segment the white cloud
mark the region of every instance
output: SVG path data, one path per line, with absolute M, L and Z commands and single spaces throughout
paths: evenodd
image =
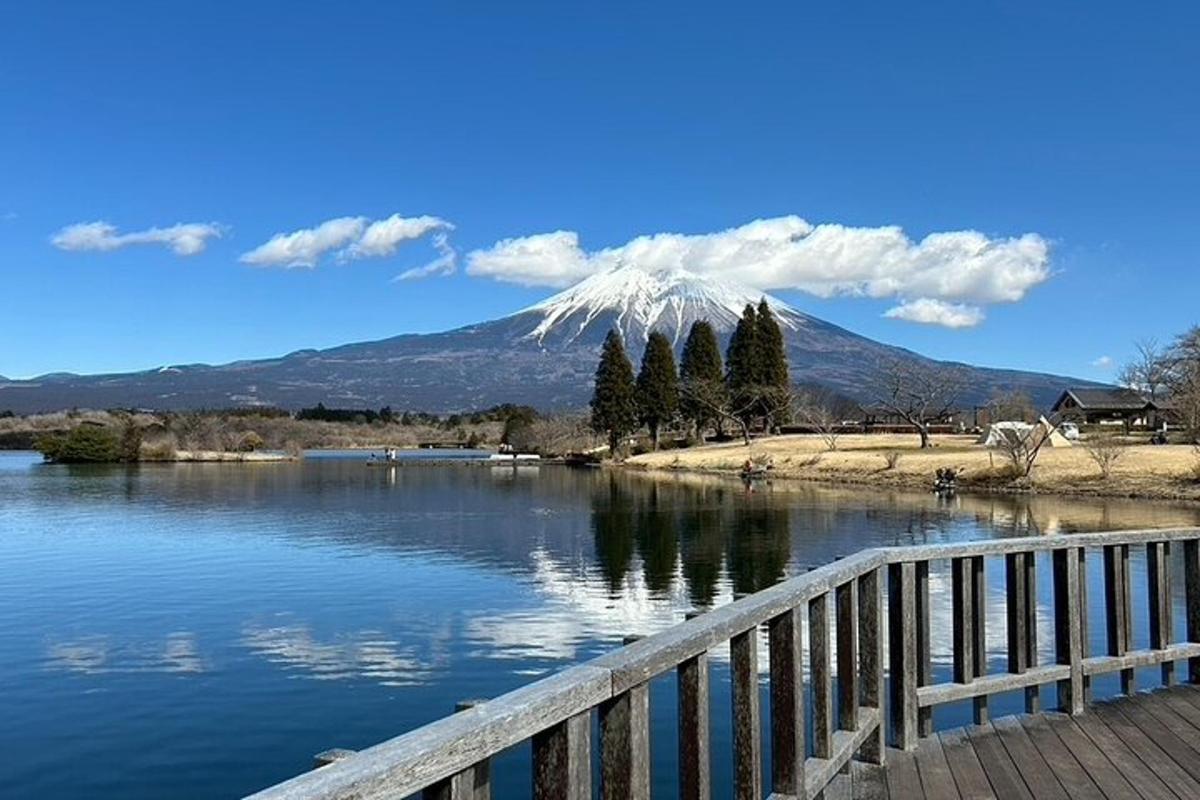
M 421 216 L 413 218 L 406 218 L 394 213 L 391 217 L 373 222 L 368 226 L 359 239 L 347 248 L 345 255 L 350 258 L 384 257 L 392 255 L 400 245 L 420 238 L 431 232 L 453 230 L 453 225 L 439 218 L 431 216 Z
M 241 262 L 257 266 L 307 267 L 312 268 L 325 253 L 347 247 L 362 235 L 368 222 L 365 217 L 342 217 L 328 220 L 313 228 L 299 230 L 289 233 L 279 233 L 260 246 L 239 256 Z
M 1091 366 L 1098 368 L 1107 370 L 1112 368 L 1114 364 L 1114 360 L 1109 355 L 1102 355 L 1091 362 Z
M 929 298 L 921 298 L 906 302 L 887 310 L 883 316 L 887 318 L 901 320 L 923 324 L 931 324 L 956 329 L 976 326 L 983 321 L 985 315 L 979 307 L 962 304 L 953 304 Z
M 86 223 L 80 223 L 64 227 L 51 238 L 51 244 L 60 249 L 70 251 L 111 251 L 133 245 L 159 244 L 169 247 L 176 255 L 187 256 L 198 254 L 204 250 L 209 238 L 220 238 L 222 227 L 214 223 L 186 223 L 164 228 L 154 228 L 121 234 L 115 225 L 101 221 Z
M 439 218 L 430 216 L 407 218 L 395 214 L 385 219 L 372 221 L 365 217 L 341 217 L 328 220 L 315 227 L 286 233 L 278 233 L 265 243 L 241 256 L 239 261 L 256 266 L 304 267 L 313 269 L 325 254 L 336 252 L 338 260 L 391 256 L 402 243 L 418 239 L 431 232 L 453 230 L 453 225 Z
M 818 296 L 912 297 L 979 304 L 1020 301 L 1030 289 L 1050 277 L 1048 242 L 1036 233 L 996 240 L 971 230 L 934 233 L 914 242 L 898 227 L 857 228 L 834 224 L 813 225 L 796 215 L 760 220 L 719 232 L 695 235 L 663 233 L 638 237 L 617 247 L 586 252 L 575 232 L 561 231 L 503 240 L 468 255 L 467 273 L 532 286 L 565 287 L 590 275 L 620 265 L 634 264 L 649 270 L 682 268 L 735 281 L 760 290 L 796 289 Z
M 457 271 L 458 259 L 458 252 L 449 242 L 448 235 L 439 232 L 433 235 L 432 244 L 439 253 L 439 257 L 422 266 L 406 270 L 395 277 L 392 281 L 405 281 L 434 276 L 444 276 L 453 274 Z

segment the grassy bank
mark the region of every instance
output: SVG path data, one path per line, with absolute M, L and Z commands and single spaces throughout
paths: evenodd
M 732 443 L 644 454 L 630 458 L 625 464 L 631 468 L 726 473 L 738 473 L 747 459 L 771 461 L 775 478 L 920 490 L 931 490 L 938 468 L 958 469 L 960 488 L 967 491 L 1032 491 L 1041 493 L 1190 500 L 1200 500 L 1200 457 L 1192 446 L 1131 443 L 1125 447 L 1107 479 L 1083 446 L 1044 448 L 1029 478 L 1015 479 L 1003 454 L 975 444 L 972 436 L 935 436 L 932 447 L 921 451 L 915 435 L 853 435 L 840 437 L 836 451 L 828 451 L 820 436 L 792 435 L 755 440 L 750 446 Z

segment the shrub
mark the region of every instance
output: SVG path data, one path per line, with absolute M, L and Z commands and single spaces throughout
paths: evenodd
M 1090 435 L 1081 443 L 1088 454 L 1100 469 L 1102 478 L 1107 480 L 1111 475 L 1115 465 L 1126 452 L 1123 444 L 1115 435 L 1103 434 Z
M 264 440 L 260 435 L 253 431 L 246 431 L 241 435 L 236 448 L 238 452 L 253 452 L 264 447 Z
M 41 436 L 35 444 L 46 460 L 62 463 L 109 463 L 122 461 L 122 439 L 111 429 L 93 425 L 81 425 L 65 434 Z
M 885 469 L 890 470 L 895 469 L 901 459 L 902 453 L 897 450 L 888 450 L 883 455 L 886 464 Z

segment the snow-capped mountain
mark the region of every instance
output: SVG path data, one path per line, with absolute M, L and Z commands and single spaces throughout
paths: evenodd
M 588 402 L 600 343 L 611 328 L 619 329 L 636 364 L 649 331 L 662 330 L 680 349 L 693 321 L 706 318 L 726 341 L 745 306 L 767 298 L 784 333 L 793 380 L 825 385 L 856 399 L 871 401 L 880 366 L 897 358 L 929 361 L 914 353 L 874 341 L 793 309 L 775 297 L 681 269 L 652 272 L 626 265 L 595 276 L 511 316 L 437 334 L 407 335 L 322 350 L 301 350 L 279 358 L 210 365 L 174 365 L 136 373 L 84 376 L 58 373 L 26 381 L 0 380 L 0 408 L 23 412 L 79 407 L 133 407 L 165 409 L 267 405 L 293 409 L 322 402 L 330 406 L 402 408 L 441 411 L 478 409 L 505 402 L 530 404 L 543 409 L 581 408 Z M 1034 373 L 971 367 L 971 389 L 963 398 L 964 404 L 983 402 L 1000 388 L 1023 391 L 1047 406 L 1065 386 L 1088 382 Z

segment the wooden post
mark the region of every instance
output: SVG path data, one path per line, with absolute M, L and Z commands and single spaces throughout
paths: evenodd
M 836 587 L 835 594 L 836 617 L 838 702 L 837 728 L 848 731 L 856 731 L 858 726 L 859 688 L 858 657 L 858 613 L 857 582 L 853 579 Z
M 973 679 L 987 674 L 986 634 L 986 579 L 984 558 L 980 556 L 970 558 L 971 584 L 971 600 L 973 645 L 972 650 L 974 662 L 972 666 Z M 973 706 L 974 720 L 976 724 L 985 724 L 988 720 L 988 696 L 982 695 L 973 698 Z
M 1087 586 L 1086 549 L 1081 547 L 1076 549 L 1078 562 L 1077 576 L 1080 616 L 1080 632 L 1079 637 L 1080 659 L 1087 659 L 1090 654 L 1089 621 L 1087 594 Z M 1082 678 L 1082 682 L 1085 704 L 1092 702 L 1092 676 L 1084 674 Z
M 1052 553 L 1055 612 L 1056 663 L 1070 667 L 1070 676 L 1058 682 L 1059 705 L 1061 710 L 1071 714 L 1081 714 L 1085 708 L 1084 700 L 1081 649 L 1081 610 L 1079 604 L 1080 598 L 1078 589 L 1080 560 L 1074 548 L 1055 549 Z
M 916 684 L 919 687 L 932 684 L 930 603 L 929 584 L 929 560 L 916 562 L 915 568 L 916 588 Z M 918 735 L 922 737 L 933 735 L 932 707 L 919 707 L 917 712 L 918 718 Z
M 1148 600 L 1150 623 L 1150 648 L 1155 649 L 1163 649 L 1170 645 L 1172 638 L 1172 613 L 1171 578 L 1169 561 L 1170 551 L 1170 542 L 1154 542 L 1147 545 Z M 1166 661 L 1161 664 L 1161 673 L 1163 685 L 1170 686 L 1174 681 L 1174 662 Z
M 601 704 L 600 710 L 601 762 L 601 800 L 649 800 L 650 794 L 649 688 L 644 682 Z
M 1129 576 L 1129 545 L 1105 545 L 1103 551 L 1107 654 L 1111 656 L 1123 656 L 1132 648 L 1132 605 Z M 1120 682 L 1122 694 L 1131 694 L 1135 691 L 1134 669 L 1120 670 Z
M 423 800 L 490 800 L 491 795 L 490 780 L 490 759 L 485 759 L 473 766 L 451 777 L 438 782 L 427 788 L 422 793 Z M 461 713 L 488 701 L 484 699 L 470 699 L 456 702 L 455 713 Z
M 967 684 L 973 681 L 976 661 L 974 653 L 976 638 L 974 634 L 973 588 L 972 559 L 965 557 L 958 557 L 951 560 L 952 584 L 952 616 L 953 678 L 956 683 Z
M 813 699 L 813 748 L 815 757 L 827 759 L 832 757 L 832 744 L 834 723 L 830 655 L 829 614 L 828 592 L 816 596 L 809 601 L 809 643 L 810 675 Z
M 1184 541 L 1183 546 L 1186 601 L 1186 629 L 1188 642 L 1200 642 L 1200 540 L 1192 539 Z M 1192 683 L 1200 683 L 1200 657 L 1191 657 L 1189 661 L 1188 680 Z
M 733 637 L 730 642 L 731 654 L 732 688 L 734 798 L 738 800 L 760 800 L 762 795 L 762 775 L 757 657 L 757 628 L 755 627 Z
M 917 665 L 916 565 L 910 562 L 888 564 L 889 665 L 890 681 L 889 686 L 890 730 L 893 747 L 910 751 L 916 748 L 918 736 Z M 813 638 L 810 631 L 810 647 Z
M 677 668 L 678 690 L 679 780 L 681 800 L 707 800 L 711 797 L 710 772 L 709 670 L 707 653 L 702 653 L 681 663 Z
M 584 712 L 532 736 L 533 762 L 533 800 L 591 800 L 591 712 Z
M 792 609 L 770 620 L 768 626 L 770 665 L 770 692 L 772 775 L 771 789 L 773 794 L 780 795 L 802 796 L 805 791 L 805 772 L 806 750 L 803 671 L 803 649 L 801 635 L 801 612 L 797 609 Z
M 859 643 L 859 653 L 860 701 L 863 706 L 878 709 L 880 723 L 875 731 L 865 741 L 860 752 L 863 759 L 869 763 L 883 764 L 885 756 L 884 726 L 882 721 L 884 685 L 883 662 L 882 620 L 883 616 L 882 569 L 875 568 L 858 577 Z
M 1027 585 L 1028 572 L 1026 566 L 1026 559 L 1033 560 L 1035 553 L 1016 552 L 1005 555 L 1006 585 L 1007 661 L 1009 674 L 1023 674 L 1029 669 L 1030 633 L 1028 626 L 1029 615 L 1027 604 L 1032 600 L 1036 602 Z M 1029 697 L 1026 693 L 1026 703 L 1028 711 Z

